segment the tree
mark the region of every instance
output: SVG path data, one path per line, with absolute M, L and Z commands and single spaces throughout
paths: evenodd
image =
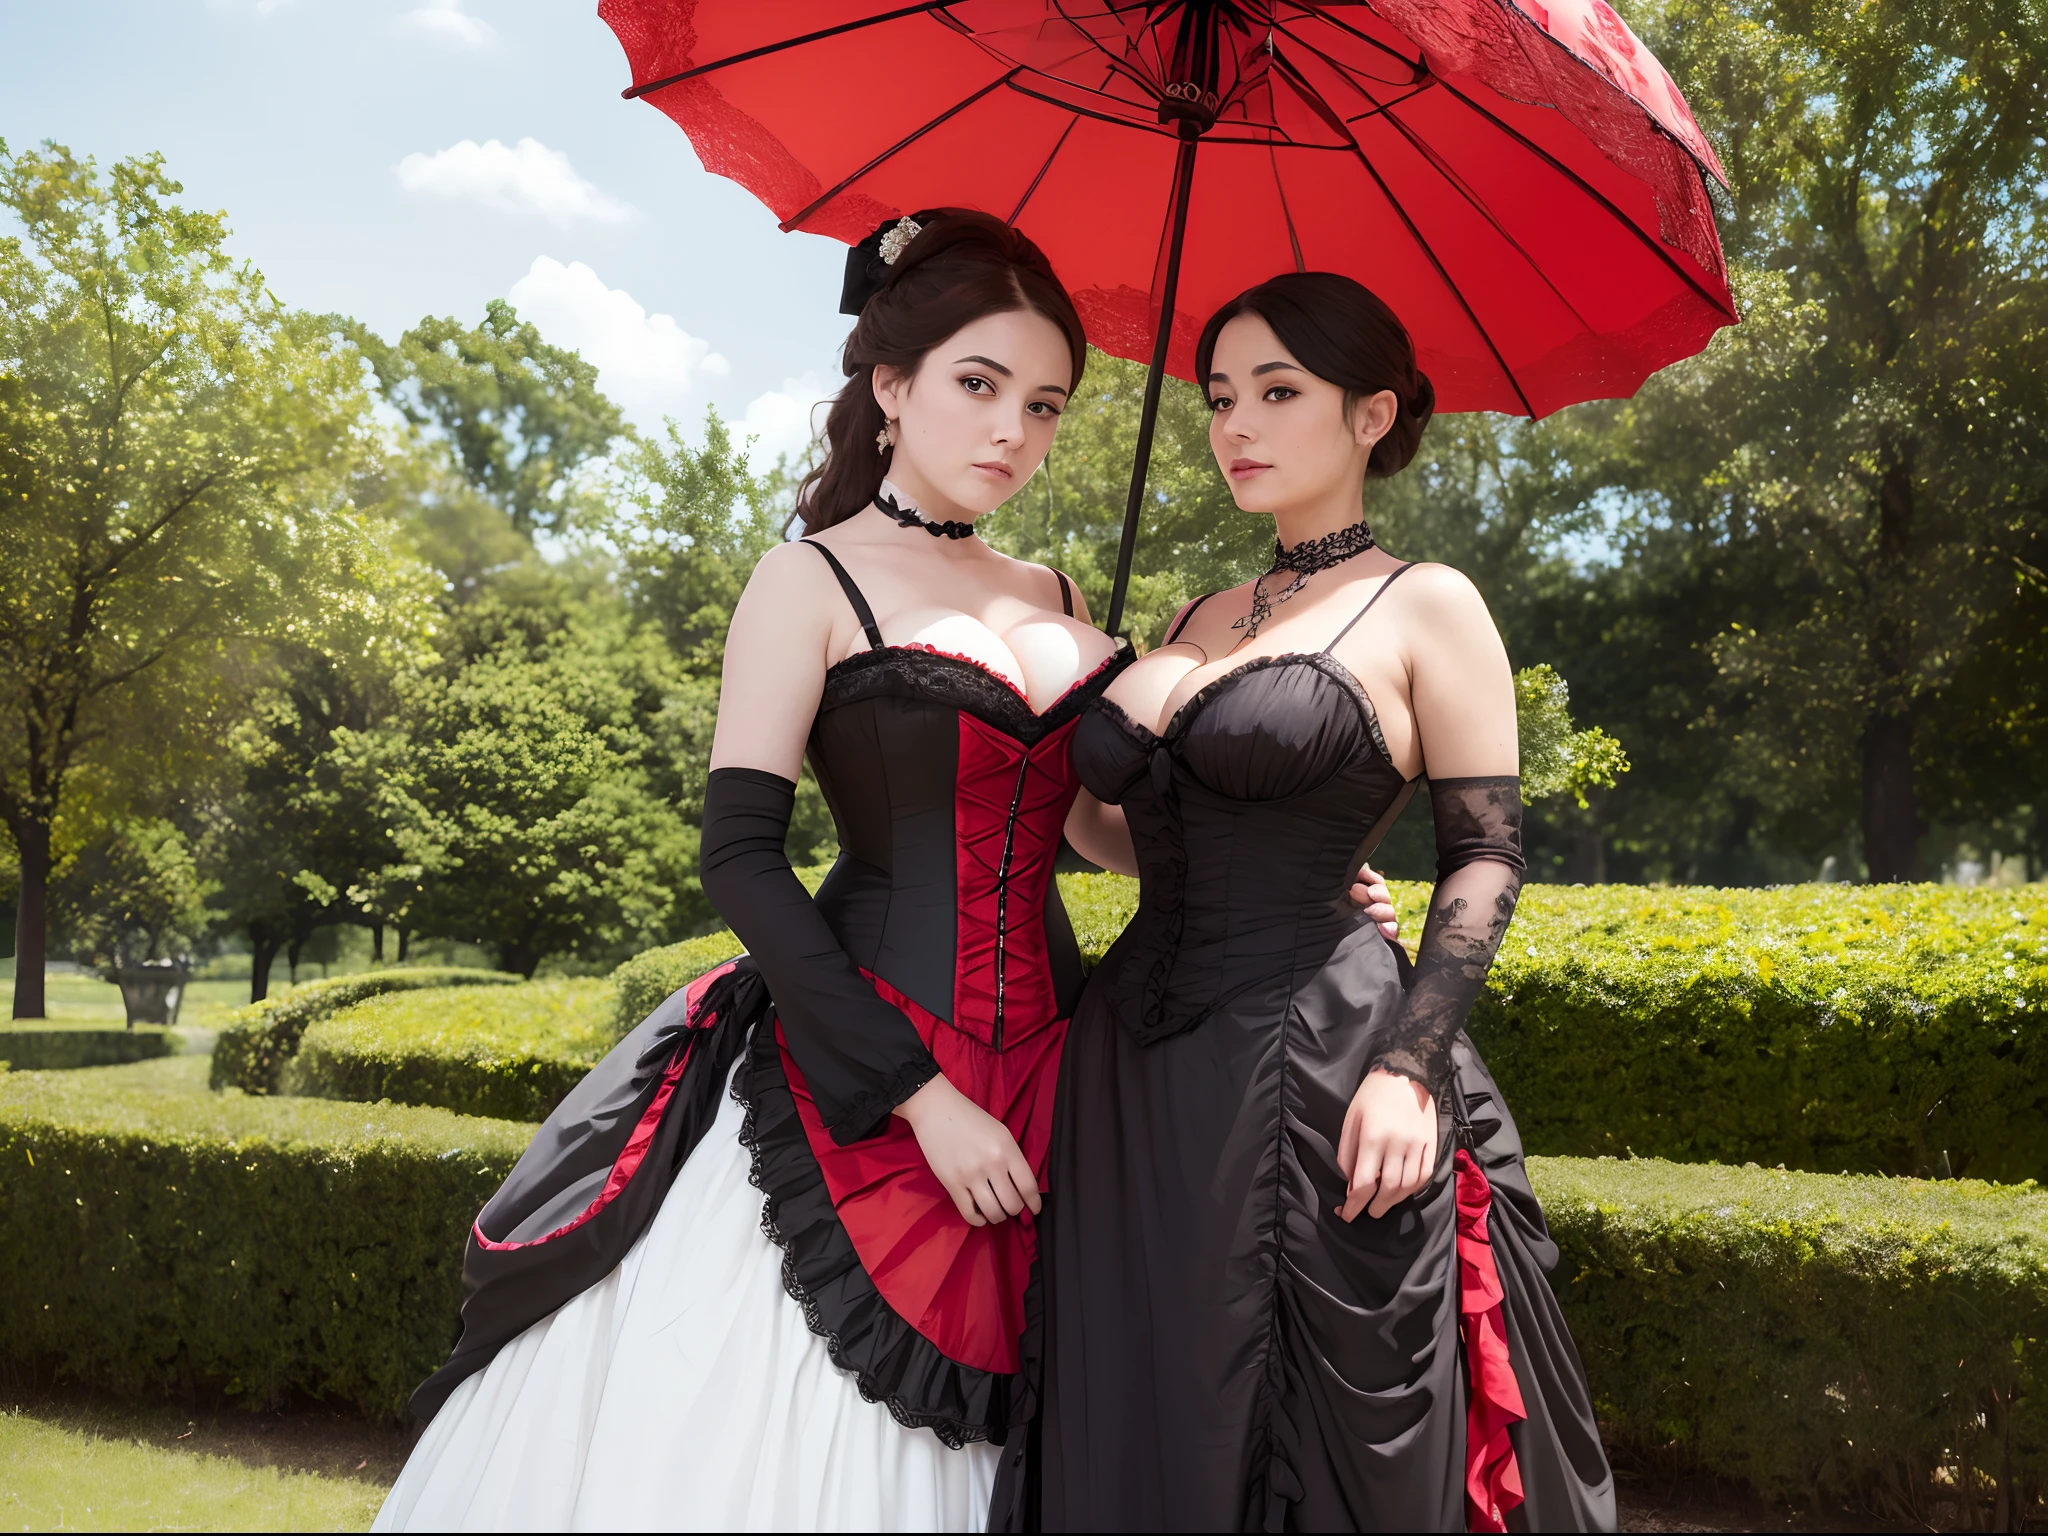
M 108 176 L 59 147 L 13 156 L 0 144 L 0 202 L 23 232 L 0 240 L 0 560 L 8 579 L 0 600 L 0 806 L 20 858 L 14 1016 L 40 1017 L 53 839 L 71 784 L 84 766 L 108 773 L 121 757 L 172 767 L 181 752 L 205 753 L 244 646 L 277 635 L 312 636 L 378 626 L 380 593 L 397 562 L 381 531 L 348 505 L 343 478 L 367 414 L 360 359 L 322 323 L 282 308 L 253 269 L 229 261 L 224 218 L 183 208 L 158 155 L 119 162 Z
M 1847 10 L 1798 0 L 1678 0 L 1649 29 L 1730 166 L 1734 199 L 1723 229 L 1757 338 L 1727 337 L 1696 364 L 1668 371 L 1620 416 L 1615 479 L 1637 496 L 1646 527 L 1683 502 L 1751 548 L 1746 566 L 1768 599 L 1752 617 L 1733 617 L 1712 649 L 1754 793 L 1779 804 L 1850 801 L 1872 880 L 1912 879 L 1917 872 L 1928 719 L 2004 623 L 2048 541 L 2048 254 L 2039 189 L 2048 179 L 2048 18 L 2015 0 L 1958 8 L 1885 0 Z
M 694 871 L 697 829 L 677 813 L 674 769 L 657 748 L 658 724 L 673 691 L 676 669 L 657 633 L 637 629 L 601 589 L 579 591 L 573 577 L 531 566 L 465 606 L 445 637 L 439 664 L 399 682 L 400 705 L 385 727 L 362 733 L 338 732 L 338 747 L 359 782 L 375 785 L 374 810 L 397 854 L 348 893 L 367 913 L 414 932 L 481 943 L 508 969 L 528 976 L 551 954 L 604 959 L 671 938 L 706 914 Z
M 451 318 L 426 318 L 388 347 L 357 323 L 341 321 L 373 364 L 384 393 L 413 424 L 443 435 L 463 476 L 508 515 L 514 528 L 528 537 L 538 530 L 562 531 L 574 524 L 588 503 L 582 472 L 629 432 L 621 412 L 597 387 L 597 370 L 573 351 L 552 346 L 503 299 L 489 301 L 482 324 L 468 329 Z
M 94 839 L 67 870 L 61 893 L 63 905 L 76 915 L 71 927 L 74 949 L 107 972 L 148 963 L 188 962 L 205 943 L 209 925 L 206 904 L 208 888 L 187 836 L 169 820 L 155 819 L 116 824 Z

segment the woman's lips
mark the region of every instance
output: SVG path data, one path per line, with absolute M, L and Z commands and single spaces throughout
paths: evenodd
M 1271 464 L 1247 459 L 1237 459 L 1232 461 L 1229 467 L 1229 474 L 1234 478 L 1247 478 L 1257 473 L 1271 468 Z
M 999 462 L 978 462 L 973 467 L 990 474 L 999 476 L 1007 480 L 1013 478 L 1013 472 L 1008 466 Z

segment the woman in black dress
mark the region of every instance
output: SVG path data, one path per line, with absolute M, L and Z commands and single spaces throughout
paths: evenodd
M 1279 553 L 1264 578 L 1190 604 L 1161 648 L 1123 672 L 1077 729 L 1073 759 L 1083 787 L 1127 815 L 1143 884 L 1138 915 L 1091 979 L 1065 1049 L 1042 1240 L 1045 1287 L 1037 1455 L 1008 1458 L 996 1518 L 1050 1529 L 1612 1529 L 1614 1496 L 1580 1364 L 1545 1276 L 1555 1260 L 1506 1105 L 1462 1029 L 1507 927 L 1522 877 L 1515 710 L 1508 660 L 1478 592 L 1452 569 L 1402 564 L 1375 547 L 1361 516 L 1363 482 L 1408 462 L 1434 398 L 1393 313 L 1349 278 L 1294 273 L 1255 288 L 1218 313 L 1202 334 L 1197 361 L 1213 406 L 1212 445 L 1241 509 L 1276 517 Z M 1348 879 L 1427 775 L 1438 841 L 1439 875 L 1415 967 L 1343 898 Z

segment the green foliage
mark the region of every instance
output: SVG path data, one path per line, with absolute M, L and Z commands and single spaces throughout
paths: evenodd
M 1644 1160 L 1533 1158 L 1528 1168 L 1563 1259 L 1552 1277 L 1593 1390 L 1603 1435 L 1683 1471 L 1704 1470 L 1747 1483 L 1775 1500 L 1852 1502 L 1896 1520 L 1927 1524 L 1937 1480 L 1982 1502 L 1963 1527 L 1986 1528 L 1994 1501 L 2015 1526 L 2048 1489 L 2048 1381 L 2038 1375 L 2048 1334 L 2048 1195 L 2033 1187 L 1834 1176 Z
M 2006 1182 L 2048 1176 L 2048 911 L 2048 891 L 1828 885 L 1759 890 L 1528 887 L 1470 1027 L 1535 1150 L 1564 1153 L 1634 1152 L 1697 1161 L 1755 1161 L 1833 1172 L 1964 1173 Z
M 670 995 L 714 967 L 742 953 L 744 948 L 729 930 L 721 930 L 713 934 L 646 951 L 618 967 L 610 977 L 614 1000 L 612 1024 L 613 1038 L 621 1038 Z
M 2007 1181 L 2048 1177 L 2048 1053 L 2038 1025 L 2048 1018 L 2048 891 L 1828 885 L 1759 889 L 1528 886 L 1469 1028 L 1535 1151 L 1564 1154 L 1632 1153 L 1700 1161 L 1760 1161 L 1822 1171 L 1962 1174 Z M 1136 910 L 1137 881 L 1114 874 L 1060 875 L 1059 884 L 1087 964 L 1097 963 Z M 1418 938 L 1429 886 L 1397 882 L 1392 889 L 1411 953 Z
M 462 608 L 446 631 L 439 665 L 400 680 L 398 709 L 383 728 L 351 739 L 352 773 L 375 789 L 372 804 L 395 848 L 392 862 L 365 874 L 349 894 L 366 910 L 405 929 L 480 943 L 495 952 L 502 967 L 528 975 L 551 953 L 612 959 L 669 936 L 706 911 L 694 872 L 697 830 L 677 809 L 676 765 L 661 746 L 661 721 L 671 702 L 676 666 L 657 635 L 633 627 L 616 607 L 577 591 L 566 579 L 535 571 L 524 588 L 495 589 Z
M 542 1121 L 612 1044 L 614 1009 L 610 982 L 581 979 L 540 981 L 509 988 L 408 991 L 371 998 L 310 1025 L 282 1076 L 286 1092 L 335 1099 L 426 1105 L 507 1120 Z
M 1608 1433 L 1626 1444 L 1749 1483 L 1771 1496 L 1925 1499 L 1934 1468 L 1977 1467 L 2030 1507 L 2048 1471 L 2034 1341 L 2048 1334 L 2048 1197 L 2037 1190 L 1628 1160 L 1537 1157 L 1529 1169 L 1563 1257 L 1555 1281 Z M 296 1390 L 395 1419 L 410 1388 L 441 1361 L 455 1329 L 462 1241 L 471 1219 L 522 1150 L 533 1127 L 419 1108 L 202 1094 L 194 1057 L 0 1081 L 0 1358 L 54 1363 L 74 1377 L 134 1393 L 225 1387 L 259 1406 Z
M 178 1036 L 166 1030 L 147 1026 L 126 1029 L 26 1028 L 0 1026 L 0 1061 L 15 1071 L 59 1070 L 115 1065 L 170 1055 L 178 1047 Z
M 1101 873 L 1062 873 L 1056 877 L 1063 904 L 1067 911 L 1085 966 L 1094 967 L 1124 930 L 1137 910 L 1139 883 L 1135 878 L 1105 872 Z
M 533 1127 L 419 1108 L 204 1093 L 200 1058 L 174 1057 L 133 1066 L 0 1076 L 0 1354 L 133 1395 L 220 1389 L 262 1407 L 300 1392 L 395 1421 L 411 1389 L 444 1359 L 456 1333 L 463 1233 L 526 1145 Z
M 209 893 L 190 844 L 177 827 L 164 819 L 116 823 L 71 862 L 59 890 L 60 902 L 72 913 L 68 926 L 75 955 L 106 970 L 151 962 L 191 960 L 202 948 L 210 925 L 206 902 Z
M 520 978 L 501 972 L 441 967 L 418 967 L 376 971 L 365 974 L 314 981 L 236 1013 L 219 1032 L 212 1058 L 210 1082 L 213 1089 L 234 1088 L 255 1096 L 280 1092 L 283 1068 L 297 1050 L 303 1033 L 312 1023 L 372 997 L 401 990 L 513 984 Z
M 538 529 L 566 530 L 578 522 L 594 491 L 580 473 L 629 432 L 620 410 L 597 388 L 597 370 L 573 351 L 552 346 L 503 299 L 493 299 L 480 326 L 468 328 L 449 318 L 426 318 L 389 348 L 361 327 L 345 322 L 373 364 L 387 397 L 414 423 L 443 435 L 467 481 L 504 511 L 518 531 L 529 535 Z
M 1516 699 L 1522 795 L 1525 804 L 1568 792 L 1582 810 L 1588 806 L 1587 790 L 1612 787 L 1630 766 L 1620 743 L 1597 727 L 1576 730 L 1569 711 L 1569 686 L 1549 664 L 1522 669 L 1514 675 Z
M 254 270 L 229 260 L 224 217 L 185 209 L 158 155 L 119 162 L 107 176 L 61 147 L 15 155 L 0 144 L 0 205 L 18 231 L 0 240 L 0 566 L 8 573 L 0 607 L 0 807 L 20 853 L 25 931 L 34 948 L 16 974 L 17 1011 L 39 1015 L 45 883 L 65 851 L 60 811 L 87 793 L 87 828 L 163 799 L 163 785 L 202 776 L 234 712 L 250 647 L 288 639 L 322 649 L 368 648 L 409 627 L 410 576 L 383 527 L 359 514 L 346 495 L 367 408 L 359 357 L 322 322 L 281 307 Z

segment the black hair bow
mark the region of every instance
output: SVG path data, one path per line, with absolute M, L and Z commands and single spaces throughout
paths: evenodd
M 900 218 L 892 218 L 883 222 L 867 237 L 848 250 L 839 309 L 842 314 L 858 316 L 865 305 L 886 282 L 893 268 L 883 261 L 880 252 L 883 237 L 901 222 Z M 922 210 L 908 216 L 922 228 L 941 216 L 944 210 Z

